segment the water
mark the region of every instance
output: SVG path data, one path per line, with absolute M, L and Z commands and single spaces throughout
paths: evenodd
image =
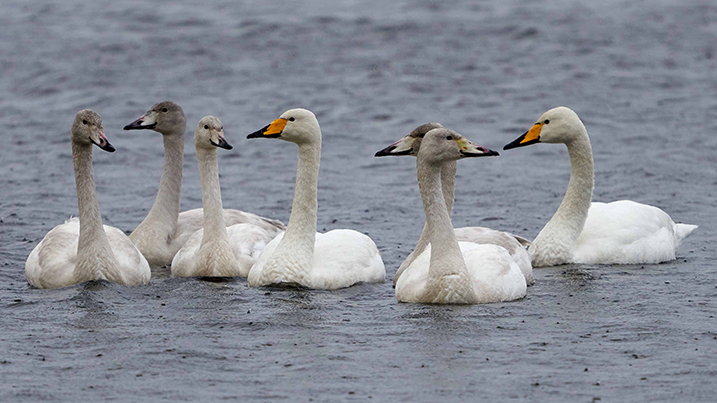
M 3 129 L 0 161 L 0 401 L 154 400 L 359 401 L 713 401 L 716 346 L 715 203 L 717 131 L 717 6 L 708 0 L 635 2 L 614 0 L 585 5 L 563 0 L 469 2 L 347 1 L 307 2 L 155 2 L 5 1 L 0 19 L 0 125 Z M 107 283 L 89 283 L 58 290 L 30 290 L 24 276 L 24 259 L 47 231 L 77 212 L 69 139 L 69 127 L 76 111 L 90 107 L 102 115 L 106 132 L 117 153 L 94 152 L 97 189 L 105 223 L 130 231 L 143 219 L 155 196 L 164 155 L 158 133 L 124 132 L 120 129 L 162 99 L 181 103 L 189 120 L 182 200 L 183 210 L 202 205 L 192 134 L 196 122 L 207 113 L 221 117 L 233 151 L 219 151 L 224 205 L 287 221 L 292 200 L 296 149 L 289 143 L 243 139 L 291 107 L 305 107 L 317 113 L 324 135 L 319 195 L 318 229 L 352 228 L 369 234 L 380 247 L 390 279 L 421 233 L 423 216 L 412 158 L 372 158 L 372 154 L 426 121 L 439 121 L 484 146 L 498 149 L 521 134 L 548 108 L 566 104 L 578 112 L 591 134 L 596 166 L 595 201 L 630 199 L 662 207 L 677 221 L 702 225 L 680 248 L 678 261 L 658 265 L 605 267 L 573 265 L 539 270 L 526 300 L 465 308 L 397 304 L 390 281 L 332 292 L 252 289 L 241 279 L 214 282 L 169 278 L 158 268 L 150 285 L 130 288 Z M 570 174 L 565 147 L 538 145 L 502 153 L 502 157 L 459 162 L 454 225 L 485 225 L 533 238 L 559 205 Z

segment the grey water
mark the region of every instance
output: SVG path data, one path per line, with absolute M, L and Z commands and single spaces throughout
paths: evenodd
M 717 171 L 717 4 L 710 0 L 604 1 L 320 1 L 47 1 L 5 0 L 0 19 L 0 401 L 391 401 L 543 401 L 566 402 L 714 401 L 717 345 L 716 201 Z M 412 157 L 375 159 L 372 154 L 427 121 L 438 121 L 482 145 L 497 150 L 527 130 L 544 111 L 559 104 L 571 107 L 581 116 L 591 136 L 596 166 L 595 201 L 630 199 L 664 208 L 675 221 L 701 225 L 681 247 L 676 261 L 655 265 L 613 266 L 570 265 L 536 270 L 536 284 L 517 302 L 462 307 L 397 304 L 390 279 L 417 239 L 424 221 Z M 150 284 L 134 288 L 96 281 L 56 290 L 33 290 L 24 279 L 24 259 L 47 231 L 77 212 L 68 130 L 76 111 L 87 107 L 99 111 L 115 154 L 94 150 L 94 170 L 104 222 L 130 232 L 144 217 L 153 202 L 163 164 L 161 135 L 153 132 L 123 132 L 122 128 L 160 100 L 178 101 L 189 118 L 182 209 L 200 207 L 201 195 L 192 136 L 195 123 L 207 113 L 222 119 L 232 151 L 219 150 L 224 205 L 288 222 L 296 163 L 296 146 L 278 141 L 245 140 L 245 135 L 262 127 L 292 106 L 314 110 L 324 131 L 317 229 L 351 228 L 369 234 L 381 250 L 389 281 L 334 291 L 253 289 L 242 279 L 215 281 L 168 278 L 167 269 L 155 268 Z M 563 146 L 541 144 L 459 163 L 454 226 L 483 225 L 533 238 L 557 208 L 569 180 L 569 158 Z

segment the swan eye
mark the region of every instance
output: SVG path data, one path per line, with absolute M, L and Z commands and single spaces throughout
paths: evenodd
M 82 121 L 83 125 L 87 125 L 87 120 L 84 120 Z
M 449 136 L 446 137 L 447 140 L 453 140 L 453 137 L 449 135 Z
M 208 125 L 204 125 L 204 129 L 208 129 L 209 128 Z
M 163 112 L 168 112 L 168 109 L 167 108 L 163 108 L 162 111 Z
M 295 121 L 295 118 L 294 117 L 290 117 L 289 120 L 290 121 Z
M 549 124 L 550 122 L 550 120 L 546 119 L 544 122 L 544 124 Z

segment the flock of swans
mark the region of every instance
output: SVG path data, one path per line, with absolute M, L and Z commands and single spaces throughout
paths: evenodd
M 54 227 L 28 255 L 25 270 L 29 284 L 39 288 L 56 288 L 99 279 L 131 286 L 150 282 L 150 265 L 169 265 L 174 277 L 247 277 L 249 287 L 288 284 L 317 289 L 339 289 L 363 282 L 384 283 L 386 272 L 376 244 L 365 234 L 347 229 L 317 233 L 317 192 L 322 136 L 315 114 L 305 109 L 292 109 L 246 138 L 280 139 L 298 145 L 298 162 L 294 197 L 288 225 L 239 210 L 223 209 L 218 173 L 217 148 L 232 150 L 224 135 L 222 122 L 212 115 L 200 119 L 194 136 L 201 182 L 203 208 L 180 212 L 180 203 L 186 119 L 181 107 L 173 102 L 160 102 L 135 121 L 125 126 L 124 130 L 153 130 L 163 135 L 165 153 L 164 166 L 157 196 L 148 215 L 129 237 L 119 229 L 102 224 L 92 171 L 92 145 L 109 152 L 116 151 L 105 136 L 100 115 L 91 110 L 78 111 L 71 128 L 72 152 L 80 216 Z M 563 106 L 546 111 L 529 131 L 504 147 L 504 151 L 537 143 L 561 143 L 567 146 L 571 163 L 571 175 L 567 191 L 558 210 L 533 241 L 509 233 L 481 227 L 453 228 L 451 219 L 458 159 L 495 156 L 499 153 L 473 143 L 461 135 L 437 123 L 423 124 L 403 138 L 378 152 L 375 156 L 413 156 L 417 158 L 417 176 L 427 222 L 414 250 L 400 265 L 394 278 L 396 297 L 400 302 L 460 304 L 501 302 L 523 298 L 533 281 L 533 268 L 571 263 L 608 264 L 656 263 L 673 260 L 681 241 L 696 229 L 697 225 L 677 224 L 660 208 L 625 200 L 608 203 L 592 203 L 594 175 L 592 152 L 587 130 L 575 112 Z

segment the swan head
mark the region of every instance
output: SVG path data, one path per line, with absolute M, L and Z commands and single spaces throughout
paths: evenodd
M 406 136 L 385 148 L 375 153 L 375 157 L 390 156 L 402 156 L 404 155 L 417 156 L 420 149 L 420 145 L 424 137 L 430 130 L 444 127 L 439 123 L 432 122 L 434 123 L 427 123 L 419 126 Z
M 569 143 L 584 132 L 584 126 L 576 113 L 572 110 L 562 106 L 551 109 L 544 113 L 532 127 L 524 134 L 512 142 L 504 146 L 504 150 L 525 146 L 541 142 L 544 143 Z
M 181 134 L 183 137 L 186 127 L 186 119 L 182 108 L 176 103 L 169 101 L 164 101 L 154 105 L 141 117 L 128 125 L 124 126 L 123 130 L 152 130 L 166 135 L 176 133 Z
M 455 161 L 463 158 L 491 156 L 499 156 L 498 152 L 489 149 L 475 144 L 453 130 L 441 127 L 431 130 L 423 137 L 418 155 L 419 160 L 426 161 L 430 163 L 440 163 L 450 161 Z
M 278 118 L 268 125 L 257 131 L 248 135 L 246 139 L 257 138 L 276 138 L 291 142 L 298 144 L 313 143 L 321 143 L 321 133 L 318 121 L 315 116 L 311 111 L 301 108 L 297 108 L 286 111 Z
M 115 148 L 110 144 L 104 132 L 100 115 L 96 112 L 89 109 L 78 111 L 74 119 L 71 131 L 72 137 L 72 141 L 77 144 L 89 146 L 94 144 L 105 151 L 114 152 Z
M 213 149 L 218 147 L 230 150 L 234 147 L 228 144 L 224 136 L 222 122 L 216 117 L 210 115 L 202 118 L 199 122 L 195 131 L 195 144 L 196 148 Z

